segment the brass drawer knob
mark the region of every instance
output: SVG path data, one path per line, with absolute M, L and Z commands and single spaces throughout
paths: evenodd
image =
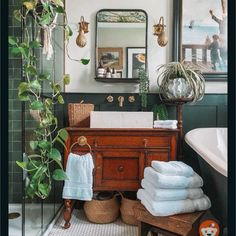
M 124 166 L 121 166 L 121 165 L 117 168 L 118 172 L 123 172 L 124 170 Z

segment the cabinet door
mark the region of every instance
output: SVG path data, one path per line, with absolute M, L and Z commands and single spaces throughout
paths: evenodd
M 122 149 L 116 149 L 112 150 L 100 151 L 96 152 L 96 164 L 95 177 L 94 181 L 95 183 L 94 190 L 128 190 L 130 191 L 139 189 L 139 184 L 143 174 L 141 170 L 144 162 L 144 156 L 142 152 L 138 151 L 134 151 Z

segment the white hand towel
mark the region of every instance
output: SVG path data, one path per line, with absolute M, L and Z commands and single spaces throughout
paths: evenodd
M 155 120 L 154 123 L 154 125 L 177 125 L 178 121 L 176 120 Z
M 188 213 L 198 211 L 206 210 L 210 208 L 211 207 L 211 203 L 208 197 L 205 195 L 201 198 L 193 200 L 188 199 L 176 201 L 153 201 L 150 197 L 146 190 L 142 189 L 139 189 L 137 193 L 137 198 L 141 200 L 141 202 L 152 215 L 157 216 L 166 216 L 184 213 Z
M 157 125 L 155 123 L 153 127 L 156 128 L 160 128 L 173 129 L 177 129 L 177 125 Z
M 184 176 L 188 177 L 193 175 L 194 171 L 193 171 L 192 167 L 191 167 L 184 163 L 180 161 L 171 161 L 167 162 L 161 161 L 152 161 L 151 166 L 157 171 L 162 174 L 167 175 L 175 175 Z
M 150 167 L 146 167 L 144 170 L 144 178 L 150 181 L 155 187 L 160 188 L 198 188 L 203 186 L 203 180 L 195 171 L 193 175 L 189 177 L 181 176 L 172 176 L 164 175 L 156 171 L 155 170 L 154 168 Z
M 70 180 L 65 180 L 65 182 L 62 195 L 63 199 L 67 199 L 88 200 L 92 200 L 93 190 L 92 192 L 93 178 L 92 172 L 94 167 L 93 160 L 93 159 L 90 153 L 88 153 L 84 155 L 79 155 L 71 153 L 70 153 L 68 157 L 68 159 L 66 169 L 66 173 L 69 179 Z
M 188 198 L 191 199 L 197 199 L 202 197 L 203 196 L 203 192 L 201 188 L 197 188 L 177 189 L 167 189 L 157 188 L 150 182 L 146 179 L 142 179 L 141 184 L 141 185 L 147 192 L 150 196 L 151 199 L 155 201 L 168 201 L 183 200 Z

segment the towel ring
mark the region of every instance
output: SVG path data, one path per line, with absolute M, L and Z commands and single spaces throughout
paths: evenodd
M 89 147 L 90 153 L 92 153 L 92 150 L 90 145 L 88 144 L 87 139 L 85 136 L 82 136 L 78 137 L 77 141 L 72 144 L 70 148 L 70 153 L 72 149 L 76 144 L 77 144 L 81 146 L 85 146 L 85 145 Z

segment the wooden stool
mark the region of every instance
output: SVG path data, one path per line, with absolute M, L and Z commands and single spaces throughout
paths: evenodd
M 150 230 L 156 236 L 159 232 L 160 233 L 167 236 L 198 236 L 198 230 L 199 222 L 201 217 L 205 212 L 205 211 L 190 213 L 163 217 L 151 215 L 141 203 L 139 203 L 134 206 L 134 214 L 137 219 L 139 222 L 139 232 L 138 236 L 146 236 Z

